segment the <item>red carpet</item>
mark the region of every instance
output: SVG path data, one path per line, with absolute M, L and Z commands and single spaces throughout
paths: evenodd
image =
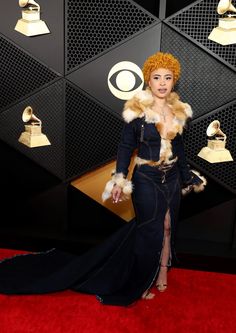
M 162 294 L 152 289 L 156 296 L 153 300 L 141 300 L 129 307 L 105 306 L 99 303 L 94 296 L 81 294 L 69 291 L 54 293 L 45 295 L 27 296 L 10 296 L 0 295 L 0 333 L 115 333 L 223 333 L 236 333 L 236 275 L 173 268 L 169 273 L 169 283 L 168 290 Z M 7 250 L 1 249 L 0 254 L 0 259 L 16 254 L 25 253 L 25 251 Z

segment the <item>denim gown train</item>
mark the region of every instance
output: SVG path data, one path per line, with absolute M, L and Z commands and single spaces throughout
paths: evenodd
M 103 304 L 126 306 L 132 304 L 140 298 L 145 290 L 149 289 L 157 278 L 163 243 L 164 231 L 164 220 L 166 212 L 169 208 L 171 220 L 171 254 L 174 255 L 174 239 L 176 219 L 178 214 L 181 193 L 178 169 L 176 163 L 167 173 L 163 183 L 163 172 L 148 165 L 136 166 L 133 175 L 132 180 L 134 187 L 132 198 L 138 219 L 125 224 L 110 236 L 101 244 L 81 255 L 53 249 L 43 252 L 19 255 L 3 260 L 0 264 L 0 293 L 7 294 L 39 294 L 62 291 L 68 289 L 78 292 L 96 295 L 97 299 Z
M 151 109 L 154 102 L 151 92 L 147 89 L 138 93 L 125 104 L 123 115 L 125 122 L 117 155 L 116 170 L 108 186 L 110 193 L 115 183 L 123 187 L 123 191 L 131 188 L 132 197 L 136 218 L 123 226 L 109 237 L 101 244 L 82 255 L 78 255 L 54 249 L 43 253 L 23 255 L 8 259 L 0 263 L 0 292 L 7 294 L 21 294 L 46 293 L 69 289 L 79 292 L 96 295 L 99 301 L 104 304 L 127 306 L 140 299 L 143 293 L 152 286 L 158 275 L 164 239 L 164 222 L 166 213 L 169 209 L 171 225 L 171 254 L 169 260 L 169 265 L 174 254 L 174 240 L 181 195 L 181 187 L 191 184 L 202 189 L 203 180 L 191 172 L 185 157 L 182 133 L 187 121 L 192 115 L 191 107 L 186 103 L 181 102 L 177 94 L 173 92 L 168 100 L 173 116 L 172 126 L 167 133 L 163 133 L 163 126 L 157 113 Z M 132 177 L 132 187 L 127 186 L 130 182 L 126 177 L 130 163 L 131 157 L 135 150 L 137 151 L 136 165 Z

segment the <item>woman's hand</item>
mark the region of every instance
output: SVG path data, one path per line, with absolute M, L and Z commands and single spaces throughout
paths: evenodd
M 111 191 L 113 202 L 114 203 L 118 203 L 116 202 L 122 201 L 121 198 L 122 192 L 122 188 L 120 186 L 116 185 L 114 185 L 112 191 Z

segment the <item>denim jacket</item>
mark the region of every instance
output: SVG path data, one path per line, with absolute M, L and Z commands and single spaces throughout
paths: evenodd
M 186 160 L 182 135 L 184 126 L 186 122 L 192 115 L 191 107 L 186 103 L 181 102 L 177 94 L 172 92 L 168 102 L 168 103 L 174 115 L 173 127 L 164 140 L 162 134 L 162 124 L 159 115 L 152 110 L 152 106 L 154 101 L 151 93 L 149 90 L 145 90 L 138 93 L 130 100 L 126 102 L 123 113 L 123 117 L 125 121 L 118 149 L 116 167 L 116 173 L 122 173 L 125 178 L 128 174 L 128 170 L 131 158 L 135 150 L 139 159 L 164 163 L 169 163 L 177 157 L 177 161 L 181 177 L 183 184 L 188 183 L 192 177 L 191 172 Z
M 199 174 L 197 170 L 190 170 L 186 160 L 182 135 L 184 127 L 187 121 L 192 115 L 191 107 L 186 103 L 181 102 L 178 95 L 172 92 L 168 98 L 167 102 L 173 114 L 173 120 L 172 125 L 168 132 L 164 136 L 163 129 L 163 124 L 158 114 L 152 110 L 154 100 L 151 91 L 148 89 L 139 92 L 132 98 L 125 103 L 124 109 L 122 114 L 125 122 L 120 141 L 117 154 L 116 169 L 111 178 L 106 185 L 102 195 L 102 200 L 104 201 L 111 197 L 111 193 L 114 185 L 121 187 L 124 195 L 128 195 L 132 193 L 133 186 L 131 181 L 126 178 L 128 173 L 130 162 L 135 151 L 137 155 L 136 160 L 137 164 L 148 164 L 156 166 L 170 164 L 175 161 L 178 167 L 183 189 L 182 192 L 184 194 L 188 193 L 192 188 L 196 192 L 202 191 L 207 182 L 205 178 Z
M 160 133 L 156 130 L 155 124 L 151 123 L 146 123 L 143 118 L 139 118 L 134 120 L 129 123 L 124 125 L 118 149 L 116 165 L 116 173 L 122 173 L 125 177 L 127 176 L 132 155 L 136 151 L 138 157 L 142 159 L 147 160 L 157 161 L 160 159 L 161 139 Z M 177 156 L 177 162 L 180 174 L 183 184 L 187 184 L 191 179 L 192 175 L 189 167 L 186 160 L 184 149 L 183 139 L 181 134 L 177 133 L 176 137 L 171 141 L 172 149 L 172 159 L 175 159 Z

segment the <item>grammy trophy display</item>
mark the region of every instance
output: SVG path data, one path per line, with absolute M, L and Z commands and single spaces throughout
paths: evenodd
M 236 43 L 236 17 L 235 19 L 236 14 L 228 14 L 228 12 L 232 12 L 236 13 L 236 9 L 232 4 L 232 0 L 220 0 L 218 5 L 217 8 L 217 13 L 221 15 L 225 14 L 226 12 L 226 17 L 223 17 L 219 18 L 219 25 L 213 29 L 208 38 L 209 39 L 218 43 L 222 45 L 227 45 Z
M 213 120 L 209 125 L 207 129 L 206 133 L 209 139 L 208 138 L 208 143 L 207 147 L 203 147 L 199 153 L 198 152 L 198 156 L 206 160 L 211 163 L 225 162 L 229 161 L 233 161 L 233 159 L 229 151 L 225 148 L 226 142 L 226 135 L 221 131 L 220 126 L 220 122 L 217 120 Z
M 40 119 L 36 117 L 33 113 L 33 110 L 31 106 L 27 106 L 24 110 L 22 116 L 22 120 L 26 123 L 25 127 L 25 131 L 21 134 L 18 140 L 20 142 L 31 148 L 34 147 L 49 145 L 51 144 L 48 139 L 46 135 L 42 133 L 42 123 Z
M 24 9 L 22 9 L 22 18 L 18 20 L 16 26 L 15 25 L 15 30 L 27 36 L 33 36 L 45 34 L 50 33 L 50 32 L 45 22 L 40 19 L 40 7 L 38 3 L 37 3 L 33 0 L 19 0 L 19 6 Z

